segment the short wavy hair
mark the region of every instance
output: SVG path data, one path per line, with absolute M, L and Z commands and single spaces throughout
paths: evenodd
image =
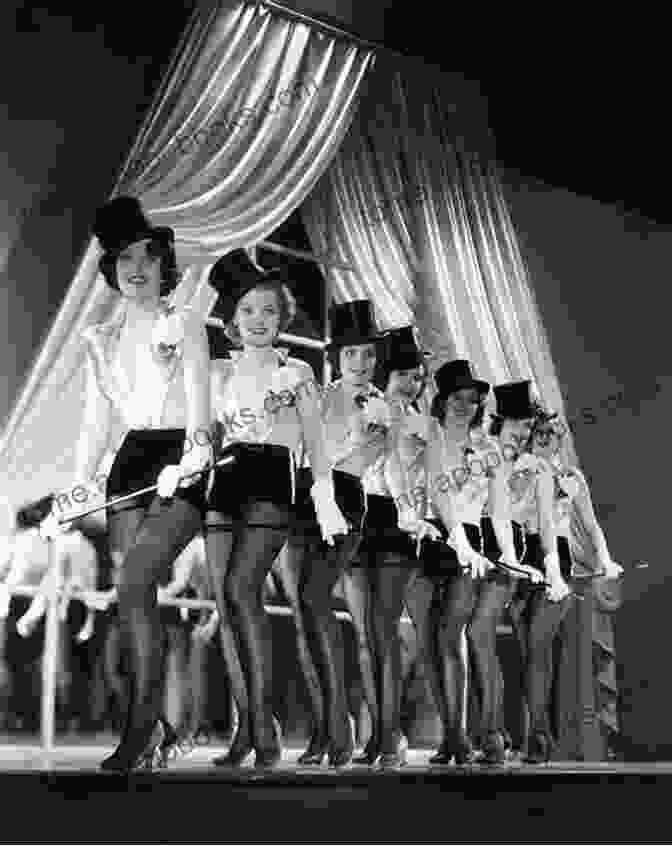
M 280 311 L 279 333 L 285 332 L 295 319 L 297 312 L 297 305 L 296 300 L 288 286 L 280 280 L 269 279 L 261 282 L 249 290 L 261 289 L 275 291 Z M 236 346 L 241 346 L 241 337 L 233 318 L 225 324 L 224 332 L 228 339 Z
M 491 414 L 491 421 L 489 427 L 489 434 L 494 437 L 498 437 L 501 433 L 504 423 L 507 418 L 501 415 L 495 414 Z M 545 414 L 546 412 L 538 401 L 535 398 L 531 403 L 532 413 L 528 419 L 537 420 L 541 414 Z
M 181 274 L 178 268 L 174 246 L 156 237 L 155 239 L 149 239 L 148 250 L 148 255 L 160 258 L 160 270 L 161 282 L 160 295 L 164 297 L 169 296 L 175 289 L 179 283 Z M 119 253 L 115 252 L 107 252 L 100 258 L 99 269 L 108 285 L 120 293 L 117 277 L 116 265 Z

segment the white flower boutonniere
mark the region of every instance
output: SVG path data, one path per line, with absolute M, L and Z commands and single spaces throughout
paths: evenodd
M 408 412 L 403 419 L 402 428 L 403 435 L 407 437 L 415 437 L 426 442 L 429 437 L 429 419 L 426 415 L 413 412 Z
M 152 349 L 161 362 L 167 362 L 178 356 L 181 351 L 180 343 L 184 340 L 185 332 L 183 316 L 176 311 L 169 311 L 160 315 L 153 329 L 151 343 Z
M 391 412 L 389 406 L 382 398 L 374 396 L 369 396 L 366 401 L 363 408 L 364 419 L 369 432 L 376 431 L 385 431 L 391 426 Z
M 287 408 L 295 406 L 297 401 L 297 387 L 302 382 L 302 377 L 298 370 L 290 366 L 284 366 L 278 368 L 273 375 L 271 385 L 268 390 L 264 402 L 264 407 L 265 411 L 272 414 L 277 412 L 283 407 Z

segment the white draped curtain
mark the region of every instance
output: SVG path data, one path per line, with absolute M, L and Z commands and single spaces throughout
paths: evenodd
M 206 315 L 215 298 L 204 282 L 215 259 L 234 248 L 251 246 L 269 235 L 305 200 L 337 151 L 354 115 L 360 85 L 374 59 L 371 51 L 311 30 L 308 26 L 281 18 L 258 5 L 219 3 L 196 14 L 159 97 L 136 142 L 114 193 L 138 196 L 152 223 L 175 228 L 178 262 L 185 273 L 174 300 L 191 303 Z M 81 421 L 83 389 L 81 329 L 110 315 L 119 300 L 97 273 L 99 246 L 92 240 L 16 406 L 0 443 L 0 482 L 15 504 L 70 484 L 74 447 Z

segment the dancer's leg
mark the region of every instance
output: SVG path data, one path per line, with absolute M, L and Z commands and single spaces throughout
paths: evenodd
M 257 764 L 274 763 L 280 756 L 279 740 L 275 734 L 272 703 L 272 661 L 271 628 L 263 603 L 263 586 L 269 571 L 287 538 L 289 515 L 287 508 L 270 502 L 256 501 L 243 508 L 243 524 L 236 533 L 225 585 L 225 597 L 231 612 L 231 621 L 241 663 L 248 689 L 252 742 L 257 754 Z

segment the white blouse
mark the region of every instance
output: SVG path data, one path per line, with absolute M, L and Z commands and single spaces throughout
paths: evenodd
M 432 420 L 432 436 L 439 447 L 440 460 L 438 466 L 430 468 L 430 500 L 436 512 L 441 497 L 449 497 L 451 510 L 459 522 L 478 525 L 487 507 L 491 473 L 502 461 L 498 443 L 481 430 L 472 430 L 464 443 L 458 444 L 450 441 L 448 434 L 437 420 Z M 453 458 L 456 454 L 461 456 L 461 461 Z
M 306 362 L 289 357 L 285 350 L 276 349 L 278 367 L 265 369 L 263 381 L 243 382 L 238 372 L 238 364 L 242 354 L 239 350 L 232 352 L 230 359 L 216 359 L 211 362 L 211 402 L 215 419 L 222 425 L 224 444 L 237 442 L 273 444 L 287 447 L 293 455 L 297 466 L 303 466 L 306 452 L 303 425 L 299 412 L 302 388 L 308 386 L 317 391 L 313 370 Z
M 356 408 L 349 414 L 343 415 L 343 401 L 348 402 L 342 391 L 341 380 L 329 384 L 323 392 L 322 407 L 322 417 L 327 451 L 332 468 L 362 478 L 370 467 L 384 455 L 386 444 L 386 434 L 391 422 L 390 410 L 381 391 L 372 385 L 362 390 L 362 406 Z
M 145 343 L 137 345 L 135 349 L 135 378 L 133 383 L 122 363 L 120 339 L 126 316 L 123 306 L 117 315 L 107 322 L 87 327 L 82 334 L 87 343 L 88 392 L 99 391 L 108 399 L 119 422 L 124 429 L 170 428 L 185 428 L 187 403 L 183 375 L 183 351 L 180 339 L 163 354 L 150 336 Z M 164 303 L 163 312 L 156 317 L 155 330 L 170 311 Z M 186 314 L 174 315 L 185 322 Z M 189 320 L 199 320 L 195 315 L 190 315 Z
M 424 457 L 428 428 L 428 417 L 412 407 L 388 402 L 393 420 L 399 427 L 396 444 L 388 444 L 385 450 L 366 471 L 363 477 L 363 485 L 366 492 L 374 495 L 390 497 L 394 495 L 390 488 L 387 470 L 390 460 L 390 449 L 396 449 L 405 481 L 409 488 L 412 499 L 422 492 L 422 498 L 426 500 L 424 493 Z

